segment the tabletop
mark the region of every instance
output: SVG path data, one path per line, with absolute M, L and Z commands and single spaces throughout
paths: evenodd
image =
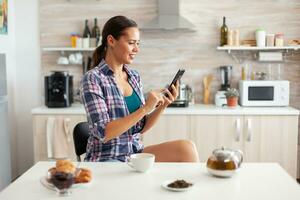
M 243 200 L 253 199 L 278 200 L 286 199 L 293 200 L 300 200 L 300 185 L 281 168 L 278 164 L 272 163 L 243 163 L 241 167 L 233 177 L 229 178 L 217 178 L 207 173 L 205 163 L 155 163 L 153 167 L 145 173 L 136 172 L 125 163 L 111 162 L 98 163 L 82 162 L 79 167 L 89 168 L 92 172 L 93 179 L 90 183 L 72 188 L 72 194 L 68 197 L 60 197 L 53 191 L 46 188 L 40 183 L 40 179 L 46 175 L 47 170 L 56 164 L 53 162 L 39 162 L 31 168 L 1 192 L 0 197 L 1 200 L 28 199 L 60 199 L 64 198 L 73 199 L 109 199 L 148 200 L 165 200 L 174 199 L 178 200 L 193 199 L 207 199 L 211 200 L 218 199 L 228 199 L 232 200 L 236 199 Z M 194 184 L 187 191 L 181 192 L 168 191 L 161 186 L 166 180 L 176 180 L 183 179 Z

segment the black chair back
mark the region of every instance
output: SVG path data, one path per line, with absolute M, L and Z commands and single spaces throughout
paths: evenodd
M 90 136 L 89 131 L 89 126 L 88 122 L 80 122 L 74 127 L 73 136 L 75 151 L 77 157 L 77 161 L 81 161 L 81 160 L 80 156 L 86 152 L 86 148 L 89 136 Z

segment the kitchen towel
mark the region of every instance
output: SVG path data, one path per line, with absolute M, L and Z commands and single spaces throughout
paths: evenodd
M 74 146 L 73 145 L 71 129 L 70 125 L 71 121 L 70 118 L 65 118 L 59 117 L 55 118 L 53 117 L 49 117 L 47 121 L 47 148 L 48 158 L 51 159 L 69 158 L 73 158 L 75 154 Z

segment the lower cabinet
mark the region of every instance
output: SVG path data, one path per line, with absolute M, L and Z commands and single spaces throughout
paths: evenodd
M 73 137 L 73 130 L 77 123 L 87 120 L 85 115 L 33 115 L 33 129 L 34 151 L 34 162 L 49 160 L 55 158 L 66 157 L 76 161 L 76 156 L 74 148 Z
M 169 141 L 171 140 L 184 139 L 188 139 L 188 135 L 187 135 L 189 128 L 189 120 L 190 116 L 184 115 L 165 115 L 161 116 L 158 122 L 148 131 L 143 134 L 143 142 L 145 146 L 156 144 Z
M 298 130 L 298 116 L 271 116 L 257 115 L 253 116 L 247 115 L 236 116 L 226 115 L 190 115 L 188 116 L 164 115 L 156 125 L 152 129 L 145 133 L 143 139 L 145 145 L 153 144 L 178 139 L 190 139 L 196 144 L 199 155 L 200 162 L 206 162 L 214 149 L 224 147 L 243 150 L 244 154 L 244 162 L 278 162 L 291 176 L 296 178 L 297 168 L 297 152 Z
M 223 147 L 238 149 L 244 151 L 244 162 L 278 162 L 292 177 L 296 177 L 297 167 L 297 152 L 298 130 L 298 116 L 271 116 L 257 115 L 253 116 L 247 115 L 242 115 L 238 116 L 232 115 L 163 115 L 152 129 L 143 134 L 143 141 L 145 146 L 180 139 L 187 139 L 192 140 L 196 144 L 201 162 L 206 162 L 214 149 Z M 73 142 L 73 130 L 76 124 L 86 120 L 86 115 L 33 115 L 34 149 L 34 156 L 35 162 L 43 160 L 47 160 L 58 155 L 76 160 L 76 157 Z M 51 133 L 56 134 L 52 142 L 47 142 Z M 48 152 L 52 149 L 52 154 Z M 63 150 L 63 154 L 58 153 Z M 55 129 L 51 129 L 54 125 Z
M 243 116 L 222 116 L 210 115 L 206 116 L 203 115 L 199 116 L 192 116 L 190 124 L 191 129 L 190 133 L 190 138 L 196 145 L 198 151 L 200 162 L 206 162 L 209 157 L 214 149 L 218 148 L 225 147 L 237 149 L 242 149 L 243 144 L 241 136 L 242 126 L 241 121 Z
M 244 119 L 245 128 L 244 126 L 244 145 L 245 161 L 250 162 L 277 162 L 292 176 L 296 178 L 297 172 L 297 153 L 298 131 L 298 116 L 246 116 Z

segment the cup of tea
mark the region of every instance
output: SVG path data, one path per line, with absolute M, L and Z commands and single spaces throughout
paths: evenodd
M 129 166 L 139 172 L 145 172 L 149 170 L 153 165 L 155 160 L 155 155 L 148 153 L 138 153 L 136 154 L 131 154 L 128 158 L 127 156 L 126 162 Z

